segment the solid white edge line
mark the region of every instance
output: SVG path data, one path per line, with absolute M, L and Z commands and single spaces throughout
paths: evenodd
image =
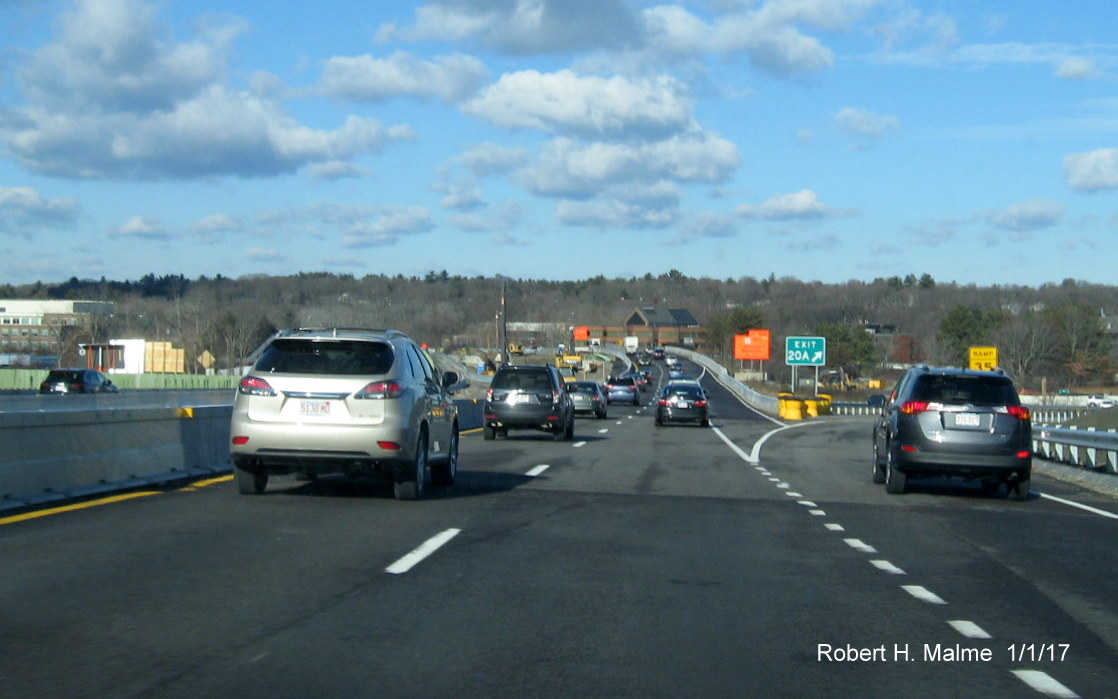
M 975 639 L 991 639 L 992 636 L 976 624 L 970 621 L 964 620 L 952 620 L 947 623 L 965 637 Z
M 1040 493 L 1040 497 L 1051 500 L 1065 505 L 1083 510 L 1104 517 L 1114 519 L 1118 519 L 1118 514 L 1099 509 L 1079 503 L 1043 493 Z
M 1067 699 L 1078 699 L 1079 695 L 1057 681 L 1045 672 L 1036 670 L 1014 670 L 1010 671 L 1033 689 L 1049 696 Z
M 527 476 L 532 477 L 537 477 L 551 467 L 547 464 L 543 464 L 535 467 L 526 473 Z
M 432 554 L 459 534 L 462 530 L 455 528 L 444 531 L 428 540 L 412 551 L 386 568 L 384 572 L 396 575 L 405 573 Z
M 902 589 L 917 599 L 933 604 L 945 605 L 948 603 L 940 597 L 923 586 L 915 585 L 902 585 Z

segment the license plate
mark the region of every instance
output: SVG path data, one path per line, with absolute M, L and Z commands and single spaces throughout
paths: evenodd
M 980 427 L 980 417 L 978 414 L 968 413 L 958 413 L 955 417 L 955 425 L 962 427 Z
M 681 401 L 678 403 L 678 407 L 683 409 L 690 408 L 690 403 L 686 401 Z
M 527 394 L 522 393 L 511 396 L 511 403 L 516 404 L 525 404 L 537 402 L 536 396 L 532 394 Z
M 302 401 L 300 405 L 300 413 L 305 416 L 330 416 L 331 404 L 327 401 Z

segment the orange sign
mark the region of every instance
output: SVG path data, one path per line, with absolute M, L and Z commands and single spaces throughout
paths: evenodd
M 751 329 L 748 335 L 735 335 L 734 344 L 734 358 L 740 360 L 759 360 L 766 361 L 771 358 L 771 334 L 769 330 Z
M 579 327 L 575 327 L 573 333 L 573 340 L 589 340 L 589 327 L 585 326 L 581 326 Z

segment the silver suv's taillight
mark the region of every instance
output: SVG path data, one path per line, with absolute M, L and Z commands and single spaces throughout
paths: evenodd
M 352 396 L 356 399 L 391 399 L 400 397 L 404 392 L 404 386 L 400 383 L 396 381 L 379 381 L 368 384 Z
M 275 391 L 268 382 L 260 378 L 251 376 L 246 376 L 240 381 L 238 389 L 240 393 L 247 395 L 273 397 L 277 395 Z

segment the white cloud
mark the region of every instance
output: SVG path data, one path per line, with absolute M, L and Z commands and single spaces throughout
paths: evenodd
M 1064 167 L 1065 177 L 1069 185 L 1077 191 L 1089 192 L 1114 189 L 1118 189 L 1118 149 L 1111 148 L 1082 153 L 1073 153 L 1064 158 Z
M 122 225 L 110 231 L 110 235 L 124 237 L 132 237 L 151 240 L 168 240 L 172 237 L 171 233 L 162 226 L 160 219 L 156 217 L 134 216 Z
M 544 195 L 573 196 L 593 196 L 605 185 L 662 181 L 715 183 L 725 181 L 740 164 L 740 154 L 735 144 L 714 134 L 695 132 L 649 143 L 584 143 L 564 138 L 556 139 L 545 146 L 539 162 L 519 174 L 518 180 L 532 192 Z
M 656 208 L 643 205 L 638 205 L 615 198 L 599 198 L 591 201 L 563 200 L 557 203 L 555 211 L 557 221 L 563 225 L 602 228 L 619 228 L 626 229 L 659 228 L 670 225 L 676 219 L 676 210 L 669 208 Z
M 383 25 L 377 30 L 376 39 L 381 42 L 397 40 L 420 41 L 458 41 L 475 40 L 487 49 L 519 55 L 557 53 L 588 49 L 621 48 L 639 41 L 639 23 L 629 3 L 624 0 L 503 0 L 497 3 L 490 0 L 431 0 L 417 9 L 415 25 L 401 27 L 394 24 Z
M 1071 56 L 1062 60 L 1056 68 L 1055 75 L 1061 78 L 1072 80 L 1086 80 L 1099 77 L 1102 73 L 1096 62 L 1090 59 L 1075 56 Z
M 269 263 L 286 261 L 287 257 L 274 249 L 257 247 L 252 247 L 246 254 L 247 259 L 251 262 L 256 263 Z
M 709 23 L 680 6 L 660 5 L 644 10 L 644 20 L 649 52 L 654 53 L 665 52 L 675 55 L 698 55 L 713 52 L 731 55 L 744 54 L 757 69 L 779 78 L 794 78 L 828 69 L 834 64 L 834 53 L 817 38 L 801 31 L 797 25 L 801 24 L 827 31 L 848 32 L 855 21 L 877 4 L 877 0 L 770 0 L 754 9 L 736 10 L 717 16 Z
M 351 162 L 342 159 L 311 164 L 307 169 L 307 174 L 319 180 L 336 180 L 349 178 L 364 177 L 368 175 L 369 171 Z
M 760 206 L 743 205 L 738 208 L 736 214 L 744 218 L 757 219 L 774 221 L 805 220 L 827 218 L 836 215 L 835 211 L 821 202 L 815 192 L 807 188 L 794 193 L 773 195 Z
M 1057 224 L 1066 211 L 1064 205 L 1052 200 L 1040 198 L 1035 198 L 1014 204 L 1002 211 L 994 213 L 988 216 L 989 222 L 995 227 L 1017 233 L 1027 233 L 1051 227 Z
M 359 154 L 378 151 L 391 141 L 414 137 L 410 129 L 394 127 L 386 131 L 376 120 L 351 116 L 335 130 L 314 129 L 298 123 L 273 96 L 278 90 L 255 94 L 235 88 L 229 81 L 227 62 L 233 39 L 243 30 L 239 23 L 209 24 L 188 41 L 175 42 L 168 27 L 156 21 L 156 5 L 130 0 L 81 0 L 57 22 L 54 42 L 38 50 L 21 74 L 26 104 L 9 108 L 0 122 L 0 138 L 6 141 L 8 152 L 34 172 L 62 177 L 153 180 L 221 176 L 268 176 L 294 172 L 305 166 L 349 159 Z
M 846 107 L 839 111 L 836 117 L 836 125 L 841 132 L 857 137 L 877 139 L 892 131 L 899 130 L 900 126 L 899 120 L 895 116 L 879 115 L 866 109 Z
M 456 160 L 469 170 L 477 177 L 482 177 L 506 173 L 528 162 L 528 153 L 523 149 L 503 146 L 489 142 L 478 145 L 461 154 Z
M 326 62 L 323 72 L 322 87 L 328 95 L 356 101 L 380 101 L 396 97 L 435 98 L 450 102 L 456 102 L 474 93 L 488 79 L 488 71 L 482 62 L 474 57 L 458 54 L 425 60 L 407 52 L 398 51 L 386 58 L 376 58 L 370 55 L 347 57 L 333 57 Z
M 77 199 L 70 198 L 47 200 L 35 189 L 28 187 L 0 187 L 0 233 L 23 235 L 31 235 L 44 228 L 57 229 L 69 227 L 76 222 L 81 213 L 81 207 Z
M 528 70 L 505 75 L 476 98 L 464 104 L 462 109 L 506 128 L 529 128 L 555 133 L 569 133 L 598 136 L 616 136 L 632 134 L 659 137 L 683 130 L 691 121 L 691 106 L 682 84 L 670 77 L 632 79 L 621 76 L 608 77 L 580 76 L 569 70 L 547 73 Z
M 157 21 L 157 5 L 139 0 L 76 0 L 72 10 L 62 12 L 56 25 L 56 41 L 36 51 L 32 60 L 21 72 L 32 100 L 49 108 L 69 112 L 78 110 L 142 112 L 168 108 L 222 77 L 233 39 L 245 30 L 240 22 L 211 23 L 190 40 L 176 43 L 167 27 Z
M 390 207 L 380 210 L 377 220 L 360 222 L 351 225 L 343 239 L 343 246 L 349 248 L 374 247 L 394 244 L 399 240 L 399 236 L 427 232 L 435 229 L 435 224 L 428 210 L 420 206 L 411 207 Z
M 237 232 L 243 230 L 243 225 L 239 218 L 226 214 L 212 214 L 196 221 L 190 226 L 191 230 L 200 233 Z

